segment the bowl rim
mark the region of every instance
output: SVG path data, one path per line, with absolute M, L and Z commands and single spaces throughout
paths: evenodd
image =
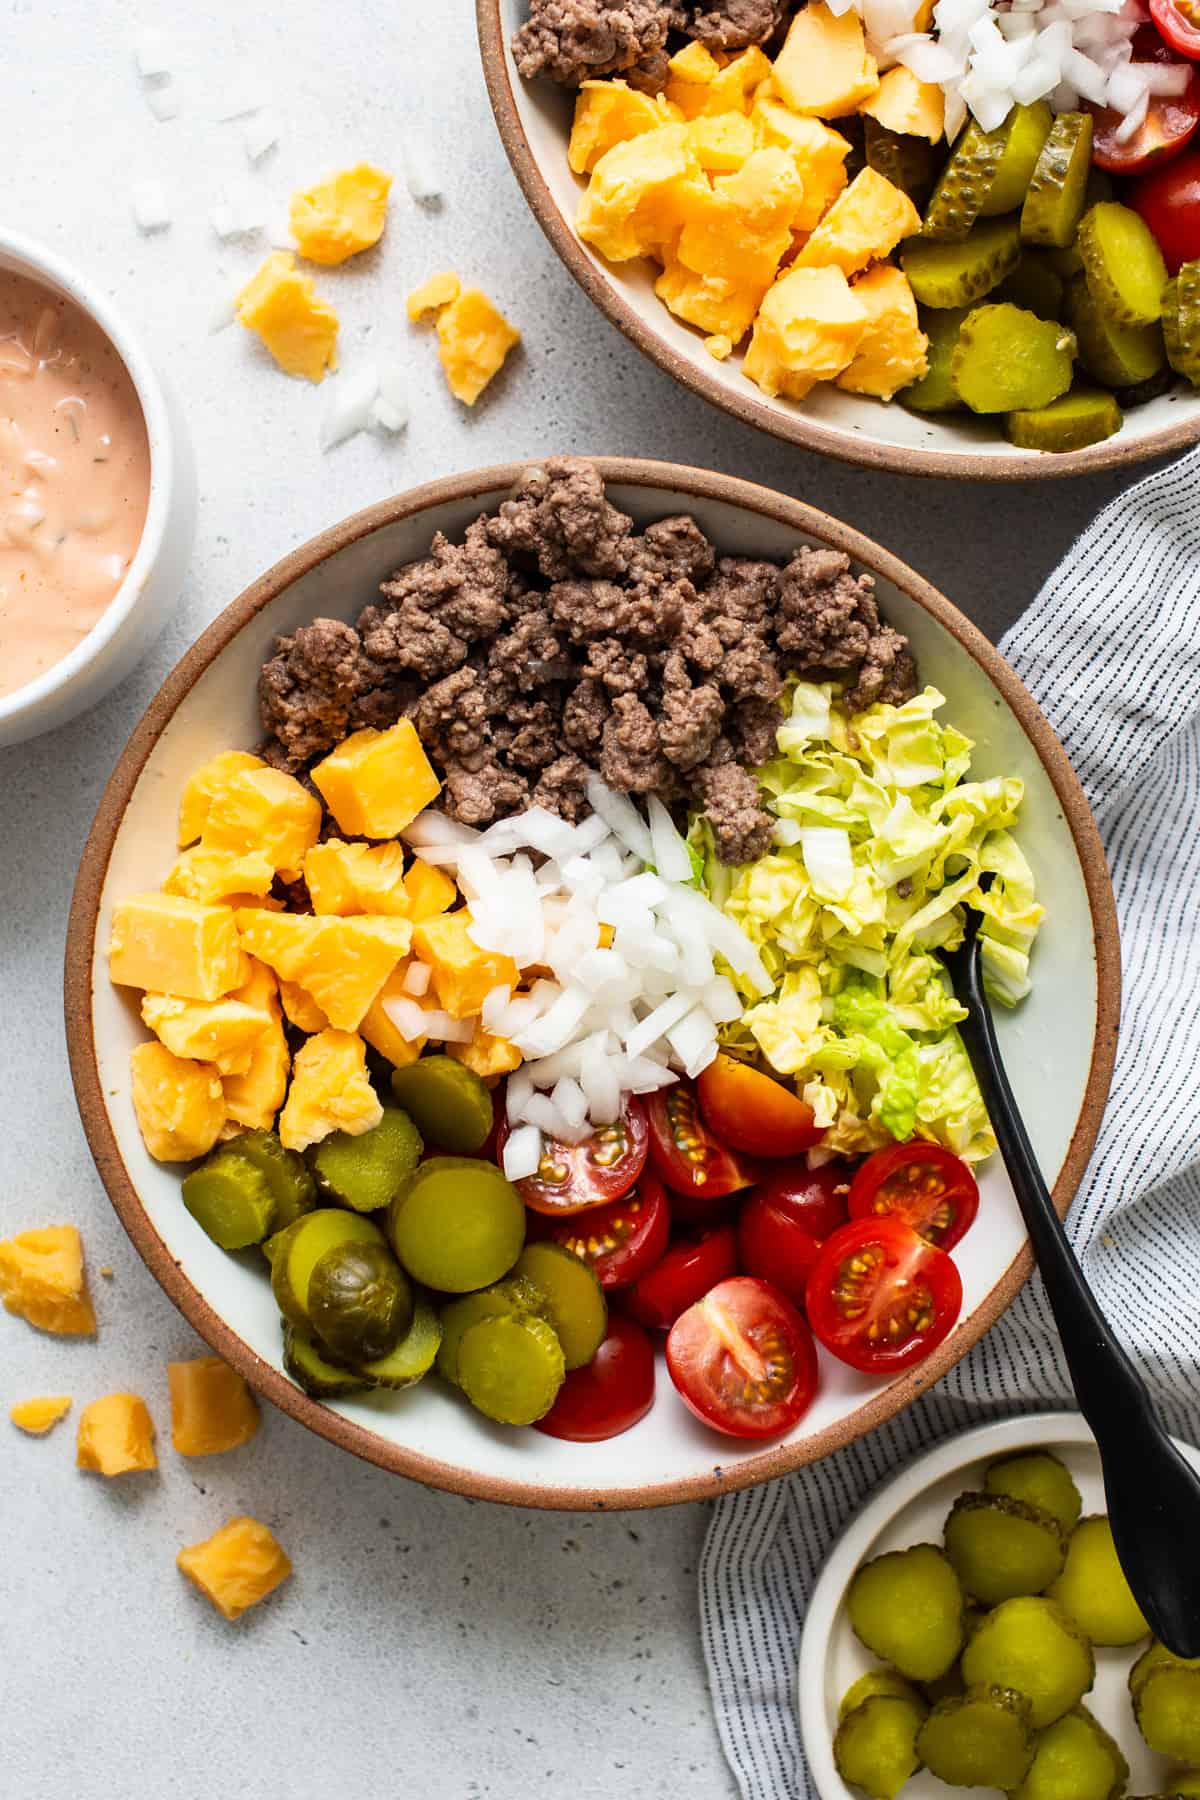
M 68 654 L 7 696 L 0 697 L 0 728 L 35 716 L 42 705 L 55 699 L 113 643 L 147 594 L 148 576 L 161 555 L 171 513 L 171 501 L 178 477 L 178 457 L 168 404 L 153 363 L 106 293 L 58 255 L 23 234 L 0 228 L 0 272 L 7 262 L 17 266 L 14 272 L 58 291 L 98 326 L 113 346 L 132 383 L 146 429 L 150 475 L 146 514 L 135 555 L 115 595 L 90 630 Z
M 586 250 L 562 214 L 532 150 L 517 104 L 501 11 L 502 0 L 475 0 L 478 36 L 486 86 L 502 144 L 533 215 L 567 269 L 603 314 L 646 356 L 685 387 L 738 420 L 791 444 L 858 466 L 894 474 L 949 479 L 1016 481 L 1070 478 L 1135 465 L 1186 447 L 1200 439 L 1200 399 L 1191 417 L 1134 440 L 1120 433 L 1098 444 L 1065 454 L 1040 456 L 1005 447 L 944 453 L 916 447 L 882 444 L 831 428 L 821 420 L 773 406 L 747 381 L 745 393 L 731 389 L 715 375 L 675 350 L 660 333 L 647 325 L 605 271 L 601 263 Z
M 1029 1245 L 1018 1253 L 971 1316 L 924 1362 L 875 1395 L 844 1420 L 799 1443 L 774 1445 L 727 1468 L 714 1460 L 705 1474 L 625 1488 L 560 1487 L 475 1473 L 398 1445 L 305 1395 L 288 1377 L 254 1353 L 204 1298 L 154 1229 L 120 1152 L 103 1096 L 92 1014 L 93 968 L 101 899 L 111 854 L 133 791 L 153 748 L 196 682 L 240 631 L 294 582 L 343 549 L 378 530 L 448 503 L 492 500 L 510 491 L 525 472 L 545 459 L 529 458 L 442 478 L 376 503 L 325 529 L 280 560 L 225 608 L 177 663 L 137 724 L 104 790 L 82 855 L 69 917 L 64 964 L 65 1021 L 70 1067 L 84 1131 L 103 1185 L 135 1248 L 178 1309 L 208 1343 L 282 1410 L 331 1442 L 381 1467 L 464 1496 L 552 1510 L 638 1509 L 712 1497 L 764 1481 L 818 1460 L 889 1419 L 960 1360 L 1012 1301 L 1033 1268 Z M 735 477 L 661 461 L 593 456 L 606 485 L 635 486 L 738 507 L 837 549 L 891 582 L 942 625 L 971 656 L 1015 715 L 1053 785 L 1084 876 L 1097 968 L 1096 1022 L 1088 1082 L 1052 1198 L 1064 1216 L 1094 1147 L 1112 1077 L 1120 1012 L 1120 949 L 1115 901 L 1098 830 L 1067 753 L 1019 677 L 977 627 L 924 578 L 857 530 L 800 501 Z

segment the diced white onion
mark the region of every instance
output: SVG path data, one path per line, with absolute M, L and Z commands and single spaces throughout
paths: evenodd
M 424 205 L 440 200 L 443 190 L 443 184 L 430 146 L 425 136 L 410 130 L 404 143 L 403 156 L 406 184 L 413 199 Z
M 1147 91 L 1153 96 L 1174 97 L 1182 95 L 1187 89 L 1193 77 L 1193 65 L 1188 63 L 1172 64 L 1151 64 L 1132 65 L 1142 74 Z
M 653 861 L 653 848 L 650 831 L 627 796 L 608 788 L 598 775 L 590 773 L 587 782 L 587 798 L 594 811 L 603 818 L 614 836 L 645 864 Z
M 131 207 L 136 225 L 144 235 L 170 227 L 173 215 L 166 184 L 158 178 L 148 178 L 134 184 L 130 191 Z
M 257 164 L 278 144 L 279 138 L 278 126 L 270 114 L 260 113 L 251 118 L 244 131 L 243 142 L 247 157 L 251 164 Z
M 521 1125 L 512 1131 L 505 1142 L 502 1159 L 504 1175 L 511 1181 L 515 1182 L 536 1174 L 540 1164 L 542 1151 L 540 1130 L 534 1125 Z M 511 1078 L 509 1086 L 511 1093 L 512 1083 Z
M 139 32 L 133 43 L 133 53 L 137 71 L 144 82 L 171 75 L 174 68 L 174 48 L 166 33 L 161 30 L 152 28 Z
M 178 90 L 172 81 L 144 85 L 143 91 L 147 106 L 154 117 L 160 122 L 166 122 L 178 116 L 180 109 L 180 100 Z
M 339 375 L 330 386 L 329 395 L 321 421 L 319 437 L 321 449 L 327 452 L 367 428 L 373 402 L 378 389 L 378 374 L 374 366 L 369 364 L 352 373 Z
M 401 984 L 405 992 L 419 998 L 428 992 L 432 975 L 432 970 L 429 964 L 414 958 L 408 966 Z M 486 1017 L 484 1023 L 487 1029 Z M 502 990 L 507 994 L 508 990 Z
M 656 794 L 648 797 L 647 808 L 655 867 L 664 881 L 686 883 L 692 879 L 691 857 L 685 841 L 676 828 L 666 807 Z
M 1134 137 L 1146 119 L 1149 106 L 1149 93 L 1143 93 L 1141 99 L 1131 108 L 1114 134 L 1116 142 L 1125 143 Z

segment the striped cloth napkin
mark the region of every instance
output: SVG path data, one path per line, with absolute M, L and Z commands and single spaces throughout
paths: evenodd
M 1200 452 L 1196 450 L 1111 503 L 1082 537 L 1001 646 L 1058 730 L 1083 784 L 1106 844 L 1121 924 L 1125 976 L 1121 1038 L 1111 1096 L 1095 1153 L 1069 1219 L 1070 1236 L 1103 1308 L 1135 1356 L 1171 1431 L 1200 1440 Z M 832 1544 L 875 1486 L 936 1441 L 991 1416 L 1072 1405 L 1072 1390 L 1040 1279 L 1035 1276 L 1006 1315 L 959 1365 L 899 1417 L 815 1467 L 717 1503 L 699 1569 L 702 1631 L 716 1718 L 728 1761 L 746 1800 L 817 1800 L 800 1741 L 794 1695 L 799 1642 L 808 1598 Z

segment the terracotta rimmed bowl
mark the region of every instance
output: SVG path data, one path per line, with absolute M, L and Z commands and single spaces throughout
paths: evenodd
M 504 147 L 536 219 L 573 276 L 602 312 L 641 350 L 677 381 L 737 418 L 783 440 L 849 462 L 901 474 L 1000 480 L 1039 479 L 1089 473 L 1134 464 L 1186 447 L 1200 438 L 1200 396 L 1182 386 L 1128 413 L 1119 434 L 1095 446 L 1057 456 L 1013 447 L 1004 442 L 1001 421 L 918 415 L 822 384 L 802 402 L 769 398 L 741 374 L 741 354 L 719 364 L 703 348 L 702 335 L 673 316 L 652 292 L 656 268 L 645 262 L 611 265 L 577 237 L 574 222 L 584 182 L 570 171 L 565 157 L 575 96 L 546 80 L 523 81 L 509 51 L 510 38 L 528 14 L 528 0 L 476 0 L 478 31 L 486 83 Z
M 654 1412 L 630 1433 L 603 1445 L 578 1447 L 528 1431 L 494 1429 L 433 1380 L 401 1397 L 353 1397 L 325 1406 L 303 1395 L 282 1372 L 278 1318 L 258 1256 L 228 1257 L 207 1239 L 180 1203 L 178 1170 L 155 1165 L 141 1144 L 130 1103 L 127 1056 L 142 1033 L 134 995 L 108 981 L 105 953 L 113 898 L 158 885 L 173 859 L 174 812 L 185 777 L 216 750 L 256 743 L 255 681 L 274 638 L 323 613 L 353 617 L 395 566 L 425 553 L 435 529 L 458 535 L 480 511 L 495 509 L 527 465 L 514 464 L 441 481 L 387 500 L 326 531 L 273 568 L 225 610 L 172 672 L 132 736 L 105 792 L 83 857 L 70 920 L 66 964 L 67 1033 L 77 1096 L 92 1152 L 113 1203 L 146 1264 L 195 1328 L 263 1394 L 331 1441 L 387 1468 L 469 1496 L 554 1508 L 645 1506 L 700 1498 L 761 1481 L 828 1454 L 895 1413 L 960 1358 L 1012 1300 L 1031 1267 L 1017 1206 L 997 1159 L 982 1172 L 982 1218 L 957 1252 L 967 1294 L 961 1326 L 925 1365 L 888 1385 L 827 1363 L 814 1409 L 789 1438 L 764 1449 L 711 1435 L 679 1404 L 662 1369 Z M 785 559 L 801 541 L 842 548 L 875 576 L 883 611 L 913 642 L 923 677 L 948 695 L 947 715 L 976 741 L 980 774 L 1021 774 L 1028 788 L 1021 836 L 1050 909 L 1029 1001 L 998 1023 L 1008 1067 L 1058 1206 L 1065 1210 L 1092 1151 L 1110 1079 L 1118 1020 L 1119 954 L 1112 894 L 1095 826 L 1063 749 L 1016 675 L 970 622 L 918 575 L 859 533 L 788 497 L 727 477 L 665 463 L 599 459 L 614 500 L 641 524 L 686 510 L 725 552 Z

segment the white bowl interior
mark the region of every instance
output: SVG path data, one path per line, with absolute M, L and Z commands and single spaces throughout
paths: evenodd
M 252 746 L 260 736 L 255 703 L 256 676 L 275 636 L 323 614 L 353 618 L 396 565 L 425 553 L 435 528 L 454 536 L 501 493 L 444 504 L 360 538 L 301 577 L 243 628 L 192 688 L 149 755 L 118 831 L 103 891 L 94 968 L 94 1026 L 103 1097 L 122 1157 L 151 1222 L 197 1291 L 260 1358 L 281 1367 L 278 1316 L 258 1257 L 232 1258 L 210 1242 L 180 1204 L 179 1172 L 152 1162 L 141 1143 L 129 1098 L 128 1055 L 142 1033 L 134 996 L 109 984 L 105 954 L 113 899 L 159 885 L 173 859 L 175 812 L 183 783 L 196 766 L 221 748 Z M 882 578 L 878 594 L 884 613 L 913 640 L 923 678 L 948 695 L 946 715 L 974 739 L 979 774 L 1021 774 L 1028 789 L 1020 835 L 1050 912 L 1035 958 L 1035 990 L 1019 1011 L 998 1020 L 1007 1065 L 1046 1178 L 1053 1184 L 1062 1166 L 1083 1100 L 1093 1048 L 1098 993 L 1093 934 L 1083 874 L 1053 786 L 1015 715 L 968 652 L 913 600 Z M 336 1409 L 389 1442 L 479 1476 L 543 1487 L 605 1491 L 706 1477 L 719 1465 L 731 1468 L 756 1450 L 706 1432 L 676 1399 L 660 1363 L 658 1404 L 636 1429 L 608 1443 L 579 1447 L 528 1431 L 494 1429 L 432 1381 L 402 1397 L 346 1398 Z M 724 552 L 784 558 L 802 541 L 793 529 L 743 507 L 666 489 L 616 486 L 612 497 L 639 522 L 689 510 Z M 969 1319 L 1024 1246 L 1024 1231 L 1006 1175 L 995 1157 L 982 1173 L 982 1217 L 956 1253 L 965 1286 L 964 1319 Z M 820 1394 L 793 1438 L 810 1437 L 851 1418 L 883 1385 L 824 1358 Z
M 1074 1413 L 1008 1419 L 959 1436 L 914 1464 L 876 1494 L 832 1552 L 809 1604 L 798 1674 L 798 1700 L 804 1746 L 821 1800 L 861 1800 L 859 1790 L 850 1788 L 836 1772 L 831 1749 L 841 1697 L 854 1680 L 877 1662 L 853 1635 L 843 1602 L 845 1589 L 856 1568 L 867 1559 L 920 1542 L 939 1542 L 946 1515 L 960 1492 L 981 1486 L 985 1465 L 995 1457 L 1026 1448 L 1048 1448 L 1065 1462 L 1082 1493 L 1085 1516 L 1106 1511 L 1099 1454 L 1084 1420 Z M 1134 1723 L 1127 1687 L 1128 1670 L 1144 1645 L 1131 1649 L 1098 1649 L 1096 1685 L 1083 1701 L 1120 1746 L 1131 1767 L 1130 1793 L 1152 1793 L 1163 1789 L 1170 1765 L 1147 1748 Z M 923 1771 L 904 1786 L 905 1800 L 947 1800 L 961 1792 Z M 1179 1449 L 1200 1469 L 1200 1452 L 1182 1443 Z
M 702 334 L 676 318 L 652 292 L 657 268 L 647 261 L 611 265 L 575 236 L 574 222 L 586 179 L 572 174 L 565 156 L 574 104 L 573 95 L 546 80 L 523 81 L 507 48 L 506 63 L 516 108 L 533 157 L 569 233 L 611 296 L 633 310 L 644 329 L 723 395 L 754 404 L 766 415 L 813 420 L 849 446 L 866 443 L 922 454 L 932 461 L 965 454 L 978 462 L 978 474 L 1008 472 L 1016 459 L 1048 473 L 1066 460 L 1008 446 L 1002 436 L 1002 423 L 953 415 L 923 418 L 899 406 L 841 392 L 834 384 L 822 383 L 801 402 L 766 396 L 741 374 L 741 352 L 718 364 L 703 347 Z M 1187 415 L 1200 412 L 1200 398 L 1179 387 L 1128 413 L 1117 443 L 1131 444 L 1180 425 Z M 527 0 L 499 0 L 506 45 L 527 15 Z

